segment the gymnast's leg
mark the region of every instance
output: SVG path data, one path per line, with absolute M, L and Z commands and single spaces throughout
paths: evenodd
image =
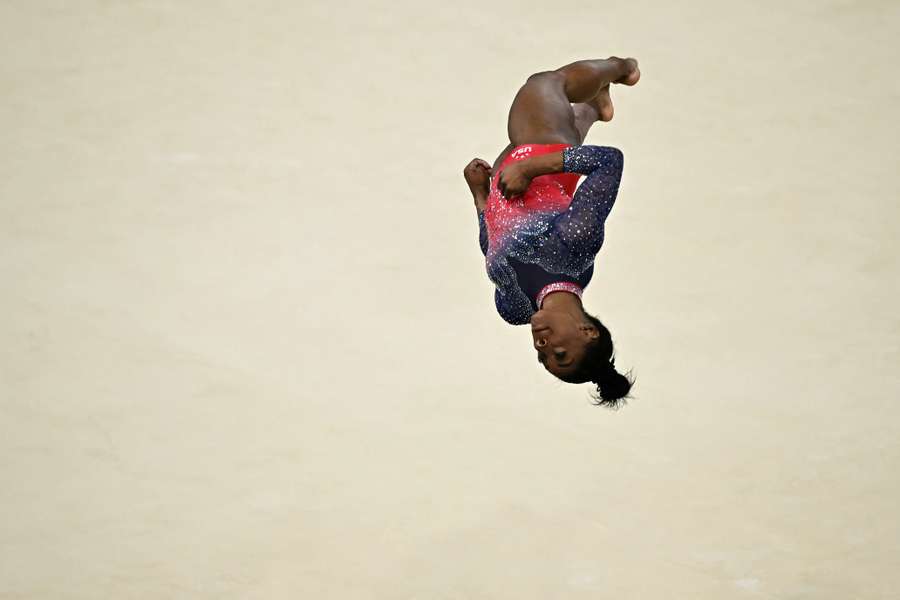
M 609 99 L 608 86 L 612 83 L 634 85 L 641 76 L 636 60 L 612 57 L 608 59 L 578 61 L 555 70 L 533 74 L 518 92 L 511 106 L 508 123 L 508 133 L 512 145 L 565 143 L 576 145 L 582 142 L 591 124 L 597 120 L 608 120 L 612 118 L 612 105 Z
M 595 122 L 607 122 L 613 119 L 614 113 L 614 107 L 610 95 L 610 84 L 603 87 L 595 98 L 585 103 L 575 103 L 571 105 L 575 116 L 575 126 L 579 133 L 581 143 L 583 143 L 589 131 Z

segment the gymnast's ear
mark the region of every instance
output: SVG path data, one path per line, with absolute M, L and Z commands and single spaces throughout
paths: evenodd
M 586 337 L 592 341 L 600 338 L 600 334 L 599 330 L 592 324 L 585 323 L 580 326 L 580 330 Z

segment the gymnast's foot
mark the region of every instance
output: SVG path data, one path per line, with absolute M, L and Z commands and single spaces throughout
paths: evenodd
M 599 93 L 593 99 L 586 103 L 596 110 L 598 115 L 597 120 L 604 122 L 612 120 L 614 113 L 614 107 L 610 95 L 609 84 L 601 89 Z
M 632 86 L 638 83 L 641 75 L 637 59 L 632 58 L 619 59 L 623 61 L 624 75 L 618 79 L 614 81 L 614 83 Z
M 614 113 L 614 107 L 611 99 L 609 85 L 605 85 L 592 100 L 586 103 L 596 111 L 598 116 L 597 120 L 604 122 L 612 120 Z M 636 85 L 640 78 L 640 72 L 637 60 L 632 58 L 625 59 L 615 59 L 622 61 L 622 67 L 623 75 L 612 83 L 630 86 Z

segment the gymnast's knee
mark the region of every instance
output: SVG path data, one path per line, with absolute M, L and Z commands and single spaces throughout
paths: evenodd
M 558 71 L 542 71 L 531 74 L 526 80 L 526 85 L 529 84 L 543 85 L 547 84 L 556 85 L 560 85 L 564 84 L 566 78 L 564 74 Z

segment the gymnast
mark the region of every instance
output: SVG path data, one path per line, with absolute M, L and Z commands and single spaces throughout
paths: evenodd
M 538 361 L 552 374 L 566 383 L 595 383 L 597 404 L 615 408 L 628 396 L 634 380 L 616 370 L 611 334 L 601 321 L 585 311 L 580 296 L 592 278 L 594 261 L 604 241 L 604 223 L 616 199 L 623 168 L 623 154 L 614 147 L 581 145 L 593 122 L 613 119 L 610 84 L 635 85 L 641 77 L 636 59 L 613 58 L 578 61 L 555 70 L 532 74 L 514 98 L 508 117 L 509 144 L 491 165 L 476 157 L 464 168 L 464 176 L 472 193 L 478 214 L 480 246 L 485 258 L 487 274 L 495 286 L 495 305 L 502 319 L 513 325 L 530 324 Z

